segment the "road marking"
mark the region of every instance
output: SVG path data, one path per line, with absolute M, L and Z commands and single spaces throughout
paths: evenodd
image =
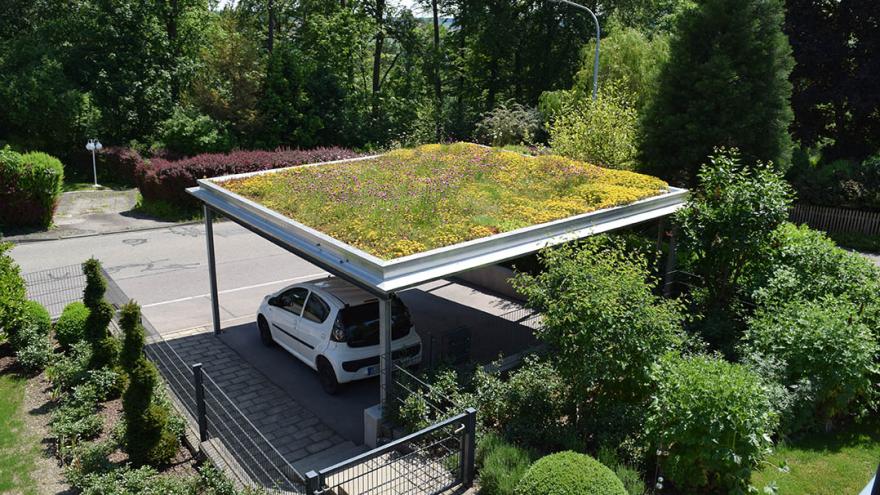
M 231 293 L 263 287 L 278 284 L 314 278 L 326 275 L 329 275 L 325 272 L 319 272 L 319 273 L 279 280 L 258 284 L 223 290 L 218 292 L 218 295 Z M 142 305 L 141 308 L 147 308 L 170 304 L 182 302 L 205 297 L 210 297 L 209 293 L 169 300 L 148 304 Z

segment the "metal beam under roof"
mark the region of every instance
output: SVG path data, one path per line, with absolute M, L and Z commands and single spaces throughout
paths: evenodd
M 387 297 L 390 293 L 473 269 L 534 253 L 546 247 L 630 226 L 669 215 L 683 206 L 688 194 L 686 189 L 671 188 L 666 192 L 625 205 L 595 211 L 397 258 L 384 260 L 305 225 L 224 188 L 222 184 L 227 180 L 249 176 L 276 173 L 284 168 L 265 171 L 198 180 L 198 187 L 189 188 L 188 192 L 209 207 L 268 240 L 334 274 L 350 281 L 381 297 Z

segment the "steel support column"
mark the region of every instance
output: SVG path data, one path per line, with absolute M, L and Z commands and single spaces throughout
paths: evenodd
M 393 400 L 393 376 L 392 343 L 392 307 L 390 298 L 379 299 L 379 322 L 381 355 L 380 356 L 380 398 L 383 418 L 387 416 L 390 405 L 390 401 Z
M 676 269 L 677 261 L 677 244 L 678 226 L 673 224 L 669 237 L 669 246 L 663 280 L 663 295 L 668 296 L 672 294 L 672 292 L 674 281 L 674 273 Z
M 210 287 L 212 318 L 212 322 L 214 335 L 219 335 L 221 330 L 216 270 L 216 263 L 214 246 L 213 225 L 213 211 L 208 205 L 204 205 L 205 232 L 207 247 L 208 263 Z

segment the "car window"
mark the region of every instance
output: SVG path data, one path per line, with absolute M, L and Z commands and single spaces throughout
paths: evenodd
M 287 290 L 279 296 L 279 307 L 288 311 L 298 316 L 302 314 L 302 309 L 309 292 L 308 289 L 298 287 Z
M 330 308 L 328 304 L 316 294 L 312 292 L 309 297 L 305 307 L 303 317 L 316 323 L 323 323 L 328 317 L 330 312 Z

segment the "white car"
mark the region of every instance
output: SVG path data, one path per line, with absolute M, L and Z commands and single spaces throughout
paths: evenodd
M 323 389 L 330 394 L 336 393 L 340 384 L 378 375 L 381 351 L 379 341 L 379 310 L 378 299 L 370 293 L 336 277 L 329 277 L 318 280 L 294 284 L 264 298 L 259 308 L 257 321 L 261 339 L 265 345 L 278 345 L 317 371 Z M 400 299 L 392 298 L 392 357 L 395 363 L 405 367 L 419 365 L 422 357 L 422 343 L 411 321 L 409 311 Z

